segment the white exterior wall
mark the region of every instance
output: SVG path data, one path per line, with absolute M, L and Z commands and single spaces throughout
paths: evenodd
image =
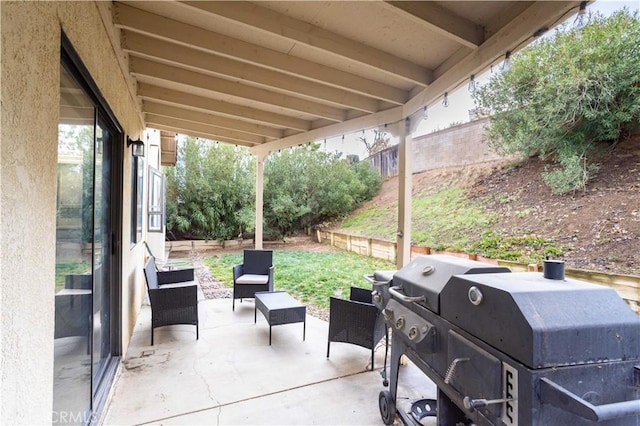
M 2 40 L 0 177 L 0 424 L 51 424 L 53 394 L 54 302 L 56 191 L 61 30 L 65 31 L 126 133 L 133 136 L 142 135 L 143 128 L 138 106 L 128 90 L 101 16 L 102 5 L 91 2 L 1 2 L 0 7 Z M 123 350 L 126 350 L 144 293 L 141 265 L 144 247 L 141 243 L 130 249 L 129 238 L 130 208 L 130 151 L 125 151 L 123 186 L 123 309 Z
M 147 149 L 149 155 L 145 155 L 149 166 L 161 171 L 161 144 L 160 131 L 155 129 L 148 129 L 146 133 Z M 163 232 L 147 232 L 146 236 L 146 240 L 153 254 L 162 262 L 168 261 L 165 257 L 165 231 L 163 228 Z M 144 203 L 146 207 L 145 207 L 144 211 L 148 211 L 149 197 L 147 196 Z M 148 195 L 150 178 L 147 174 L 147 186 L 146 190 Z M 144 221 L 146 223 L 149 221 L 147 216 Z

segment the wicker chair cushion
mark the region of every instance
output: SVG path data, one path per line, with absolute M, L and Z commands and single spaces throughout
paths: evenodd
M 237 284 L 267 284 L 269 277 L 268 275 L 245 274 L 237 278 L 235 282 Z
M 191 285 L 197 285 L 196 281 L 186 281 L 184 282 L 174 283 L 164 284 L 160 285 L 160 288 L 163 289 L 170 288 L 183 287 Z

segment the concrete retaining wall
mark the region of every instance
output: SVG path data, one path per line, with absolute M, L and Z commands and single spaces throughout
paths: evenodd
M 428 170 L 449 167 L 457 167 L 504 159 L 505 157 L 493 151 L 489 146 L 484 135 L 489 118 L 484 118 L 419 137 L 412 140 L 413 164 L 413 174 Z M 368 158 L 385 178 L 394 176 L 398 174 L 398 144 Z

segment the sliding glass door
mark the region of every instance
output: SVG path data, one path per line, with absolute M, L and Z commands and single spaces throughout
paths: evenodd
M 107 367 L 111 352 L 110 319 L 110 311 L 111 301 L 110 286 L 111 280 L 110 276 L 112 262 L 111 239 L 112 228 L 110 211 L 112 202 L 110 194 L 110 185 L 111 159 L 109 153 L 109 147 L 116 143 L 113 133 L 104 119 L 98 114 L 95 145 L 94 192 L 93 245 L 93 266 L 92 271 L 94 279 L 93 292 L 93 369 L 93 392 L 95 396 L 98 392 Z
M 52 422 L 56 424 L 89 424 L 97 420 L 95 415 L 106 398 L 112 379 L 119 350 L 119 281 L 118 274 L 120 261 L 119 240 L 121 233 L 121 169 L 123 137 L 116 124 L 103 109 L 92 88 L 70 58 L 65 56 L 64 51 L 60 71 L 60 109 L 57 176 L 56 255 L 53 413 Z

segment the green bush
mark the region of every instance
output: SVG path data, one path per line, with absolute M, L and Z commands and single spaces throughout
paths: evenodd
M 178 160 L 175 166 L 165 168 L 167 179 L 167 199 L 166 208 L 168 233 L 175 238 L 229 239 L 253 232 L 255 220 L 255 160 L 246 149 L 208 141 L 189 138 L 179 148 Z M 375 169 L 367 162 L 357 163 L 341 160 L 338 155 L 321 152 L 318 145 L 307 145 L 274 153 L 265 160 L 264 179 L 264 212 L 265 232 L 266 236 L 282 237 L 348 214 L 362 202 L 373 197 L 381 187 L 382 179 Z
M 557 166 L 545 174 L 545 180 L 557 194 L 584 189 L 588 181 L 599 168 L 592 158 L 603 148 L 614 144 L 640 122 L 640 22 L 637 12 L 631 14 L 624 9 L 608 18 L 597 15 L 591 16 L 591 23 L 580 30 L 569 30 L 566 25 L 552 37 L 541 40 L 514 55 L 510 71 L 493 76 L 489 84 L 474 93 L 474 98 L 480 111 L 490 115 L 490 126 L 487 136 L 493 146 L 507 153 L 520 153 L 552 160 Z
M 364 201 L 372 198 L 382 185 L 382 179 L 368 162 L 352 164 L 339 158 L 337 154 L 331 154 L 320 151 L 319 146 L 311 144 L 274 153 L 265 160 L 264 210 L 265 222 L 265 232 L 275 236 L 282 237 L 329 220 L 337 219 L 351 212 Z
M 224 144 L 214 144 L 213 142 L 188 138 L 186 142 L 180 146 L 178 161 L 175 166 L 165 168 L 167 179 L 167 194 L 166 201 L 167 227 L 169 234 L 177 238 L 230 239 L 253 230 L 255 219 L 254 183 L 255 169 L 254 161 L 246 149 Z
M 488 230 L 482 233 L 480 240 L 470 245 L 465 251 L 472 253 L 476 253 L 489 258 L 517 261 L 528 263 L 534 263 L 539 262 L 547 256 L 558 257 L 563 254 L 563 247 L 556 246 L 552 241 L 533 234 L 525 234 L 507 235 L 495 230 Z

